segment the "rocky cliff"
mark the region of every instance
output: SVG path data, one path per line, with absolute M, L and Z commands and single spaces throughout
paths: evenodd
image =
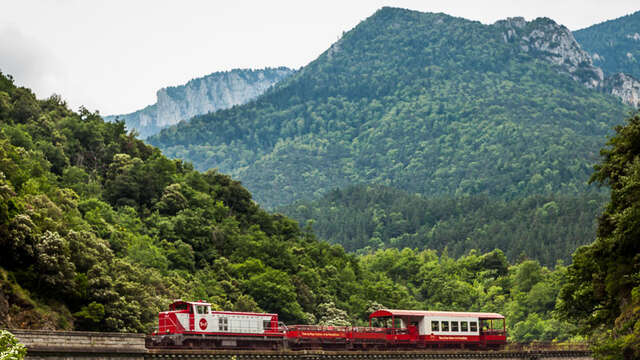
M 105 120 L 113 121 L 117 118 L 124 120 L 128 129 L 135 129 L 139 134 L 140 138 L 145 138 L 158 132 L 164 128 L 195 116 L 245 103 L 256 98 L 276 83 L 291 75 L 294 71 L 285 67 L 278 68 L 268 68 L 261 70 L 234 70 L 226 72 L 217 72 L 201 78 L 193 79 L 184 85 L 164 88 L 157 91 L 157 102 L 138 111 L 129 114 L 105 116 Z
M 568 74 L 575 80 L 590 88 L 596 89 L 613 95 L 620 98 L 623 103 L 636 107 L 640 107 L 640 82 L 629 74 L 617 73 L 605 78 L 603 70 L 594 64 L 594 60 L 599 55 L 595 52 L 593 58 L 576 40 L 572 32 L 548 18 L 539 18 L 529 22 L 520 16 L 498 21 L 495 25 L 502 30 L 502 37 L 505 42 L 518 44 L 520 50 L 542 60 L 549 62 L 555 65 L 560 72 Z
M 572 33 L 564 26 L 558 24 L 547 18 L 539 18 L 527 23 L 522 16 L 499 21 L 495 25 L 503 29 L 503 38 L 505 42 L 518 43 L 521 50 L 555 65 L 564 72 L 568 73 L 573 79 L 582 83 L 589 88 L 598 88 L 604 79 L 602 70 L 594 65 L 589 54 L 582 49 L 575 39 Z
M 618 73 L 606 78 L 604 82 L 603 89 L 607 92 L 622 99 L 623 103 L 639 108 L 640 108 L 640 81 L 629 75 Z

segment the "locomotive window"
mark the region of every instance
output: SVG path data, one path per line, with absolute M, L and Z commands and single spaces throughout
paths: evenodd
M 463 321 L 459 324 L 461 325 L 461 331 L 463 332 L 467 332 L 468 330 L 468 323 L 467 321 Z
M 432 331 L 439 331 L 439 322 L 437 321 L 432 321 L 431 324 Z
M 458 330 L 458 322 L 456 321 L 452 321 L 451 324 L 451 331 L 457 332 Z
M 197 314 L 207 314 L 206 307 L 207 306 L 199 305 L 197 307 Z
M 447 321 L 442 321 L 442 331 L 449 331 L 449 322 Z
M 219 318 L 219 331 L 228 331 L 228 319 L 226 318 Z
M 186 310 L 188 309 L 188 305 L 185 303 L 179 303 L 174 306 L 175 305 L 170 306 L 172 307 L 172 310 L 180 311 L 181 310 Z
M 470 331 L 473 332 L 477 332 L 478 328 L 477 330 L 477 322 L 473 321 L 474 322 L 470 322 Z
M 269 330 L 271 327 L 271 321 L 269 320 L 263 320 L 263 329 L 265 330 Z

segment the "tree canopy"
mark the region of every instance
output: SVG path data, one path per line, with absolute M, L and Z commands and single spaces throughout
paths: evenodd
M 29 89 L 16 87 L 11 77 L 0 74 L 0 245 L 7 255 L 0 257 L 0 326 L 108 331 L 150 332 L 158 315 L 175 298 L 210 300 L 216 309 L 276 312 L 285 323 L 366 324 L 370 309 L 382 307 L 413 309 L 497 311 L 506 314 L 512 340 L 567 340 L 575 336 L 575 328 L 555 316 L 556 292 L 563 283 L 565 268 L 561 264 L 552 269 L 534 260 L 520 259 L 510 264 L 500 249 L 450 256 L 446 247 L 441 252 L 425 249 L 374 249 L 359 256 L 345 252 L 344 247 L 317 240 L 309 228 L 300 228 L 295 220 L 261 209 L 238 181 L 216 171 L 198 172 L 182 160 L 170 160 L 126 131 L 122 122 L 105 123 L 97 113 L 85 110 L 71 111 L 58 95 L 38 101 Z
M 573 263 L 568 268 L 566 285 L 562 288 L 560 307 L 563 315 L 576 321 L 582 326 L 582 331 L 588 334 L 593 334 L 598 341 L 597 352 L 602 358 L 619 359 L 635 359 L 640 357 L 640 282 L 640 181 L 640 113 L 630 117 L 625 125 L 616 127 L 616 135 L 611 138 L 601 153 L 603 158 L 601 163 L 597 165 L 592 180 L 601 184 L 609 186 L 611 190 L 610 200 L 599 219 L 596 239 L 592 244 L 579 248 L 573 256 Z
M 347 251 L 364 253 L 381 248 L 413 248 L 442 250 L 446 247 L 451 256 L 460 256 L 473 249 L 485 252 L 498 248 L 503 250 L 511 262 L 523 256 L 535 259 L 548 266 L 554 266 L 559 259 L 569 263 L 572 253 L 580 246 L 592 242 L 595 236 L 596 220 L 606 200 L 606 196 L 598 192 L 575 195 L 534 195 L 522 198 L 503 200 L 484 195 L 426 197 L 383 186 L 357 185 L 341 189 L 334 189 L 316 201 L 301 201 L 278 209 L 296 220 L 303 226 L 309 224 L 319 237 L 333 243 L 341 244 Z
M 583 48 L 591 54 L 594 60 L 594 64 L 602 68 L 606 75 L 609 75 L 621 72 L 631 75 L 636 79 L 640 79 L 640 11 L 615 19 L 606 21 L 574 32 L 574 36 Z

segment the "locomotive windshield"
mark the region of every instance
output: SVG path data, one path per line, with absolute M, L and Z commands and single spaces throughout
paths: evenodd
M 175 311 L 186 310 L 188 309 L 188 304 L 184 302 L 178 302 L 180 303 L 175 303 L 170 305 L 171 310 Z

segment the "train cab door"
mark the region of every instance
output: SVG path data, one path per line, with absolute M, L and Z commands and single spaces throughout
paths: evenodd
M 193 309 L 194 317 L 193 315 L 194 322 L 193 320 L 194 331 L 201 332 L 211 332 L 214 326 L 210 308 L 210 304 L 194 304 Z

